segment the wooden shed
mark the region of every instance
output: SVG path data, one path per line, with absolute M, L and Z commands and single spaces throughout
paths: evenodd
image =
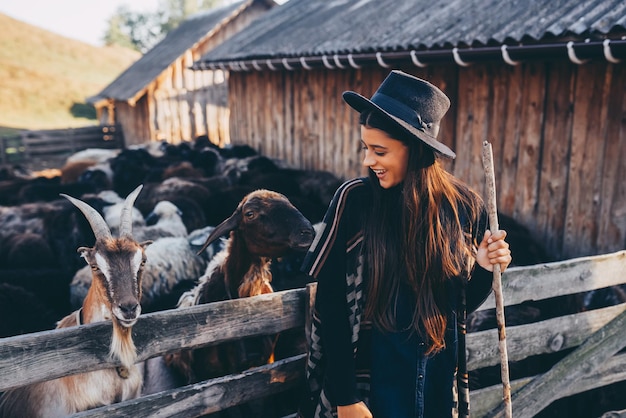
M 198 70 L 229 68 L 230 141 L 249 144 L 265 155 L 280 158 L 299 168 L 327 170 L 345 178 L 362 174 L 357 115 L 341 101 L 341 92 L 351 89 L 369 96 L 391 69 L 399 69 L 429 80 L 443 89 L 450 96 L 453 105 L 441 124 L 440 139 L 458 153 L 456 159 L 445 163 L 449 170 L 483 192 L 484 184 L 481 150 L 483 141 L 491 141 L 494 153 L 498 209 L 526 226 L 558 259 L 609 252 L 625 248 L 626 237 L 626 2 L 619 0 L 537 0 L 530 2 L 507 0 L 361 0 L 357 1 L 291 0 L 265 14 L 242 31 L 201 58 L 193 67 Z
M 229 142 L 227 95 L 227 83 L 228 73 L 221 70 L 192 71 L 189 67 L 204 54 L 242 29 L 276 4 L 271 0 L 246 0 L 193 15 L 173 30 L 159 43 L 123 72 L 100 93 L 87 100 L 95 106 L 101 124 L 121 124 L 126 145 L 162 140 L 174 143 L 191 140 L 200 135 L 208 135 L 212 142 L 223 145 Z

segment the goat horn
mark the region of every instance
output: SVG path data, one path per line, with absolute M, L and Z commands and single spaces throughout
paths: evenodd
M 120 237 L 132 237 L 132 210 L 134 203 L 136 199 L 143 187 L 143 185 L 139 185 L 137 188 L 126 197 L 123 208 L 121 214 Z
M 63 197 L 69 200 L 73 204 L 82 212 L 89 223 L 95 236 L 96 240 L 103 239 L 107 239 L 112 237 L 110 230 L 106 222 L 100 213 L 85 202 L 65 194 L 59 194 Z

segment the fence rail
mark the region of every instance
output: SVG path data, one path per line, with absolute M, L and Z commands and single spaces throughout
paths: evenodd
M 554 400 L 626 380 L 626 354 L 618 353 L 626 344 L 623 322 L 626 315 L 626 303 L 594 310 L 556 317 L 538 322 L 507 327 L 508 361 L 516 361 L 539 355 L 576 349 L 545 373 L 511 381 L 513 411 L 517 418 L 532 417 Z M 249 298 L 215 303 L 142 315 L 132 330 L 140 361 L 183 348 L 205 346 L 249 336 L 272 334 L 290 329 L 308 327 L 309 314 L 315 295 L 316 285 L 312 284 L 306 288 L 286 291 Z M 303 383 L 305 353 L 240 373 L 226 376 L 79 413 L 75 417 L 116 416 L 154 417 L 171 416 L 198 416 L 285 391 Z M 98 323 L 73 328 L 49 331 L 0 339 L 0 391 L 39 381 L 118 365 L 107 358 L 112 324 Z M 626 250 L 615 253 L 526 267 L 512 267 L 502 275 L 504 298 L 507 308 L 524 301 L 545 299 L 626 284 Z M 469 333 L 467 338 L 469 370 L 499 365 L 497 329 Z M 502 402 L 501 384 L 472 391 L 472 417 L 500 416 L 498 410 Z M 478 310 L 493 309 L 492 302 L 488 299 Z M 569 369 L 575 377 L 575 382 L 560 371 Z
M 121 127 L 117 125 L 104 125 L 54 130 L 31 130 L 23 131 L 16 135 L 6 136 L 0 136 L 0 161 L 1 165 L 12 164 L 18 164 L 34 170 L 40 170 L 50 168 L 59 168 L 63 166 L 67 158 L 73 153 L 90 148 L 104 148 L 108 149 L 124 147 L 124 140 Z

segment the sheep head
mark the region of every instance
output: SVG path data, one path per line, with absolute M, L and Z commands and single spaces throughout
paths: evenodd
M 220 237 L 229 234 L 238 240 L 240 245 L 245 245 L 250 255 L 261 257 L 281 257 L 291 250 L 302 251 L 306 250 L 312 242 L 314 237 L 314 230 L 310 221 L 282 194 L 264 189 L 260 189 L 250 193 L 243 198 L 232 215 L 217 226 L 209 236 L 198 254 L 205 250 L 209 245 Z

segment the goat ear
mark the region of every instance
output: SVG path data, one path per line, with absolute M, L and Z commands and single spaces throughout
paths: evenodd
M 221 223 L 210 233 L 201 249 L 196 254 L 199 255 L 212 243 L 222 236 L 227 234 L 234 230 L 239 226 L 241 215 L 240 209 L 237 209 L 232 215 Z
M 144 241 L 138 244 L 143 248 L 144 249 L 155 241 L 151 240 L 147 240 L 145 241 Z
M 77 251 L 80 255 L 82 258 L 86 258 L 90 251 L 90 248 L 88 247 L 79 247 L 77 250 Z

